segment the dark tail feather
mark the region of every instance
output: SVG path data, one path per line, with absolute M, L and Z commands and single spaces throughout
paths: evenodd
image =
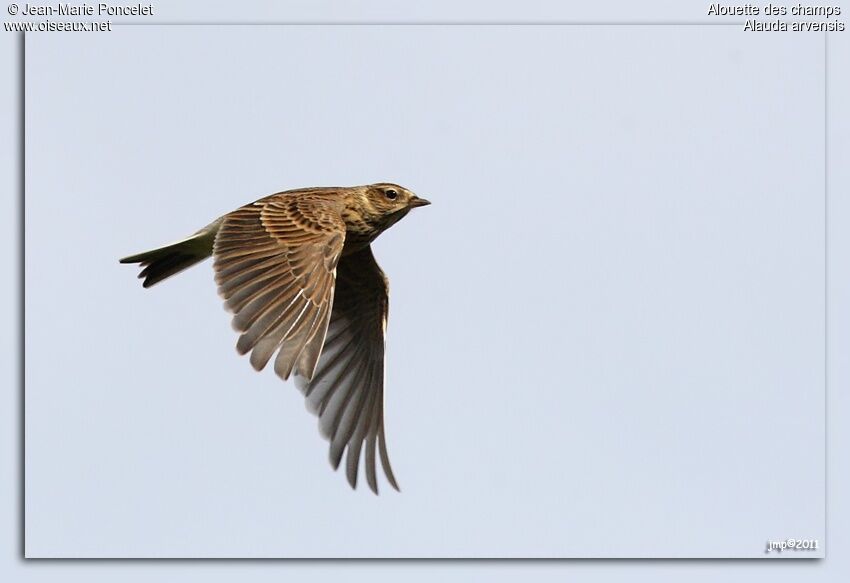
M 140 263 L 142 269 L 138 276 L 143 282 L 143 287 L 147 288 L 187 268 L 204 259 L 206 257 L 189 254 L 177 249 L 166 248 L 161 250 L 157 250 L 121 259 L 120 263 Z
M 128 264 L 137 263 L 143 268 L 137 277 L 144 279 L 143 287 L 147 288 L 204 260 L 212 254 L 213 244 L 218 226 L 217 221 L 189 238 L 170 245 L 120 259 L 120 263 Z

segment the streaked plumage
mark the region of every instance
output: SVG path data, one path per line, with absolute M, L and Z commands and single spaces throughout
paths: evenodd
M 396 184 L 383 183 L 349 188 L 308 188 L 277 193 L 240 208 L 220 218 L 188 238 L 168 246 L 121 259 L 122 263 L 141 263 L 143 286 L 148 287 L 212 255 L 216 282 L 227 309 L 233 313 L 232 325 L 239 334 L 237 352 L 248 355 L 253 368 L 260 371 L 274 358 L 274 371 L 285 380 L 294 374 L 297 387 L 303 392 L 309 409 L 318 415 L 321 434 L 330 441 L 330 461 L 337 469 L 346 450 L 346 476 L 352 487 L 356 487 L 359 462 L 363 450 L 368 486 L 377 494 L 376 451 L 389 483 L 398 490 L 387 452 L 383 415 L 384 345 L 388 305 L 388 283 L 372 253 L 370 242 L 416 207 L 430 204 Z

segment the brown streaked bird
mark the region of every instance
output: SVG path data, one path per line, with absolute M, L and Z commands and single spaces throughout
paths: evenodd
M 237 352 L 250 355 L 250 364 L 261 371 L 274 355 L 274 370 L 284 381 L 294 374 L 297 387 L 304 393 L 308 408 L 319 416 L 320 433 L 330 441 L 330 461 L 336 470 L 346 450 L 346 476 L 353 489 L 356 485 L 361 451 L 365 451 L 365 474 L 370 489 L 377 494 L 376 449 L 388 482 L 398 490 L 387 452 L 384 421 L 384 350 L 388 305 L 388 281 L 373 256 L 370 243 L 414 208 L 431 204 L 403 187 L 388 182 L 363 186 L 296 189 L 271 195 L 222 216 L 188 238 L 160 248 L 121 259 L 120 263 L 139 263 L 145 289 L 211 256 L 219 292 L 233 316 L 232 324 L 238 333 Z

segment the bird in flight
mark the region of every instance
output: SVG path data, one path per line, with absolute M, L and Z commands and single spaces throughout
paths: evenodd
M 362 186 L 297 189 L 273 194 L 225 215 L 185 239 L 169 245 L 120 259 L 121 263 L 139 263 L 142 269 L 139 275 L 145 289 L 211 256 L 218 290 L 233 318 L 232 325 L 240 335 L 236 347 L 241 355 L 250 353 L 250 364 L 261 371 L 274 356 L 274 370 L 284 381 L 294 374 L 296 386 L 304 393 L 308 408 L 318 416 L 321 435 L 330 441 L 330 461 L 336 470 L 346 449 L 346 476 L 352 488 L 356 487 L 361 450 L 365 459 L 365 476 L 371 490 L 377 494 L 376 449 L 388 483 L 398 490 L 387 452 L 384 422 L 384 352 L 388 305 L 388 282 L 373 255 L 370 243 L 414 208 L 431 204 L 403 187 L 389 182 Z

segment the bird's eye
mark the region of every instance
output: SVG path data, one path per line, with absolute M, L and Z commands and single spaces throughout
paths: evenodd
M 398 192 L 393 189 L 389 189 L 385 191 L 385 195 L 388 199 L 392 200 L 395 200 L 398 196 Z

